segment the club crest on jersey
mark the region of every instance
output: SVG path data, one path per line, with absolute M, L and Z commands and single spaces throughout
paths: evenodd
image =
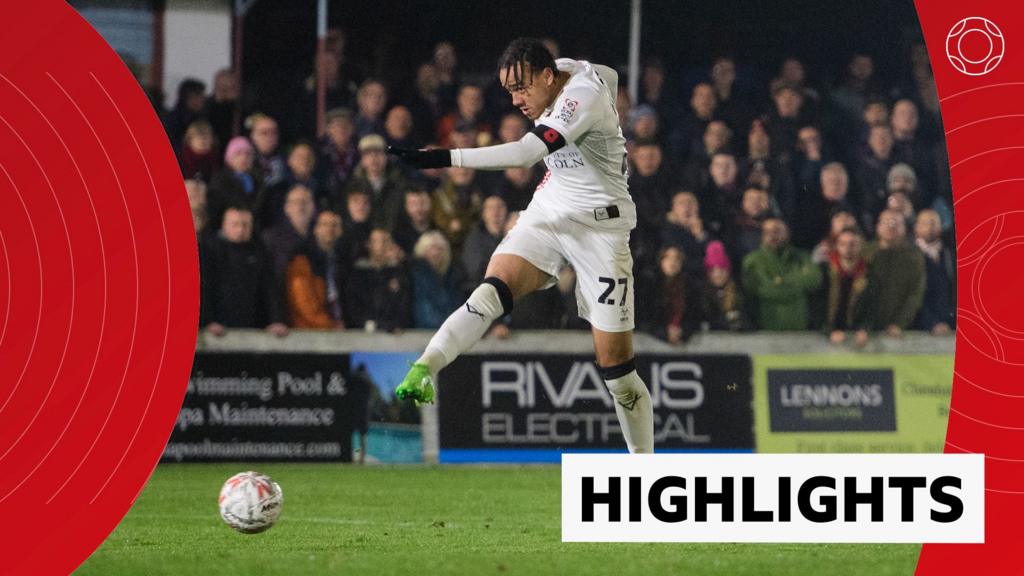
M 576 111 L 578 105 L 578 101 L 566 98 L 560 111 L 558 117 L 563 123 L 568 123 Z

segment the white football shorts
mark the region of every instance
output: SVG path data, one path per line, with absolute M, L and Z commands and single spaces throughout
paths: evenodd
M 579 316 L 601 331 L 612 332 L 626 332 L 634 329 L 634 309 L 633 262 L 629 246 L 629 230 L 601 230 L 564 217 L 528 209 L 523 211 L 517 223 L 501 242 L 493 254 L 510 254 L 520 256 L 553 278 L 543 287 L 548 288 L 555 285 L 560 271 L 568 262 L 576 273 L 576 296 Z

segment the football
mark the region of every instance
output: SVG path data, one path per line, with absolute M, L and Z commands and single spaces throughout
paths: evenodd
M 232 528 L 242 533 L 251 534 L 262 532 L 274 525 L 281 513 L 283 502 L 283 494 L 280 486 L 268 476 L 254 471 L 248 471 L 234 475 L 224 483 L 219 496 L 220 517 Z

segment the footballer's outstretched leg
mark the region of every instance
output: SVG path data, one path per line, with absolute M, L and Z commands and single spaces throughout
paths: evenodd
M 406 377 L 396 390 L 396 395 L 401 399 L 411 399 L 419 403 L 432 403 L 434 399 L 434 379 L 439 371 L 453 361 L 458 355 L 467 350 L 484 335 L 494 321 L 511 311 L 513 300 L 511 291 L 502 279 L 487 277 L 462 306 L 450 315 L 431 340 L 422 356 L 414 363 Z
M 434 385 L 438 372 L 470 348 L 483 337 L 494 321 L 512 311 L 514 298 L 533 291 L 548 282 L 550 277 L 521 257 L 503 254 L 493 256 L 487 271 L 487 276 L 461 307 L 451 314 L 431 339 L 422 356 L 414 363 L 406 377 L 396 390 L 396 395 L 401 399 L 411 399 L 419 403 L 432 403 L 434 399 Z

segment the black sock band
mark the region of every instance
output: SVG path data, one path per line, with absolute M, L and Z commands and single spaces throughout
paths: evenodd
M 620 378 L 635 370 L 635 357 L 623 363 L 615 366 L 607 367 L 599 367 L 603 380 L 608 381 Z
M 496 290 L 503 308 L 503 316 L 511 313 L 513 309 L 513 296 L 511 291 L 505 282 L 498 278 L 494 277 L 487 277 L 482 282 L 493 286 Z

